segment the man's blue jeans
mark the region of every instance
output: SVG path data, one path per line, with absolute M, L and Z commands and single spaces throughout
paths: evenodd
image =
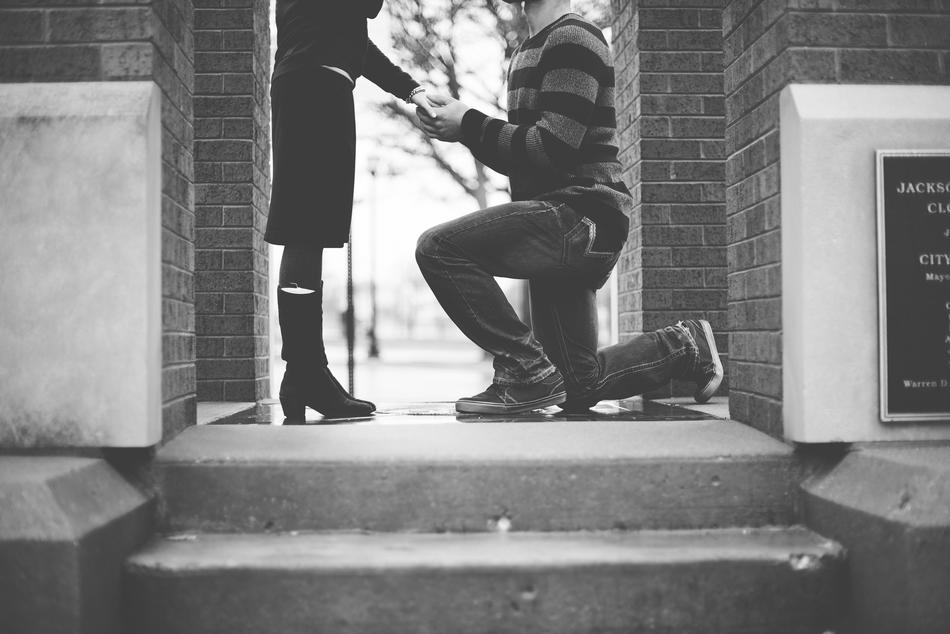
M 691 371 L 697 357 L 697 346 L 686 329 L 677 325 L 636 336 L 630 340 L 598 351 L 595 293 L 609 277 L 620 253 L 594 251 L 595 224 L 565 204 L 539 201 L 521 201 L 485 209 L 428 229 L 419 239 L 416 254 L 421 271 L 445 311 L 467 337 L 494 356 L 495 382 L 500 385 L 533 384 L 559 369 L 565 379 L 569 398 L 617 399 L 643 393 Z M 494 278 L 529 279 L 533 330 L 519 319 Z

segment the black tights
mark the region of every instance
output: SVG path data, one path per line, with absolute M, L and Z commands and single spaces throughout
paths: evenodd
M 278 286 L 283 289 L 295 287 L 315 291 L 321 291 L 323 248 L 308 248 L 285 246 L 280 264 Z

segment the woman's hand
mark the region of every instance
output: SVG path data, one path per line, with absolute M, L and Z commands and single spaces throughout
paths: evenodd
M 461 122 L 469 107 L 460 101 L 443 95 L 433 95 L 427 98 L 432 107 L 425 110 L 421 108 L 417 110 L 423 129 L 429 136 L 447 142 L 459 141 L 461 137 Z
M 426 95 L 425 91 L 421 91 L 411 97 L 411 102 L 417 106 L 417 113 L 420 109 L 422 111 L 431 118 L 435 118 L 435 112 L 431 107 L 430 102 Z

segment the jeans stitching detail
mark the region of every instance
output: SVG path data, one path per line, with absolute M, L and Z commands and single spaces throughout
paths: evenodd
M 508 216 L 493 216 L 482 221 L 472 223 L 448 232 L 436 235 L 435 240 L 442 239 L 447 242 L 454 236 L 469 230 L 481 227 L 488 224 L 501 220 L 506 220 Z M 511 215 L 534 215 L 542 213 L 547 213 L 557 209 L 551 207 L 546 203 L 539 201 L 546 206 L 541 209 L 532 209 L 520 210 Z M 452 243 L 452 245 L 462 251 L 462 249 L 456 244 Z
M 651 369 L 674 360 L 684 355 L 686 351 L 683 347 L 664 357 L 653 361 L 628 367 L 617 371 L 606 376 L 598 382 L 592 390 L 594 392 L 603 388 L 609 380 Z
M 505 386 L 532 384 L 544 380 L 557 370 L 548 359 L 548 368 L 536 374 L 527 373 L 523 381 L 518 381 L 509 377 L 493 378 L 493 383 Z M 450 274 L 439 276 L 449 281 L 457 294 L 461 298 L 473 321 L 480 329 L 485 330 L 485 325 L 479 318 L 478 314 L 473 308 L 467 297 L 458 284 L 454 276 Z M 423 253 L 424 257 L 443 263 L 448 260 L 455 260 L 464 264 L 469 263 L 480 269 L 476 263 L 470 259 L 461 258 L 444 255 L 439 255 Z M 432 240 L 441 245 L 446 244 L 466 255 L 456 244 L 450 242 L 440 235 L 435 235 Z M 494 357 L 513 358 L 506 354 L 488 350 Z M 541 358 L 545 357 L 542 347 L 539 342 L 537 348 L 540 352 Z M 533 340 L 535 335 L 529 329 L 529 334 Z M 440 270 L 446 270 L 443 265 Z M 519 365 L 516 360 L 514 365 Z
M 473 322 L 480 328 L 484 330 L 485 326 L 480 320 L 477 313 L 472 307 L 468 299 L 456 282 L 455 278 L 450 274 L 445 274 L 442 278 L 449 281 L 457 294 L 462 300 L 466 309 L 469 313 Z M 453 259 L 445 256 L 440 256 L 424 254 L 427 257 L 441 263 L 448 259 Z M 493 356 L 502 356 L 489 349 Z M 437 243 L 442 238 L 439 236 L 434 236 Z M 453 258 L 464 262 L 460 258 Z M 442 267 L 443 272 L 446 269 Z
M 555 324 L 555 335 L 561 355 L 567 371 L 572 382 L 576 382 L 576 376 L 570 356 L 568 352 L 565 340 L 564 331 L 559 312 L 553 307 L 551 311 Z
M 611 257 L 615 256 L 615 252 L 610 252 L 594 251 L 593 246 L 597 236 L 596 224 L 588 216 L 582 216 L 581 221 L 588 226 L 589 230 L 588 232 L 589 236 L 588 242 L 585 251 L 585 255 L 598 258 Z

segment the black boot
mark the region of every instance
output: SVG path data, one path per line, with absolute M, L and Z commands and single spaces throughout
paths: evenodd
M 305 407 L 308 406 L 329 418 L 341 418 L 367 416 L 376 410 L 375 405 L 368 401 L 355 399 L 342 387 L 329 370 L 323 340 L 322 287 L 319 292 L 299 294 L 278 290 L 278 312 L 283 343 L 281 357 L 288 363 L 280 388 L 279 398 L 286 418 L 291 422 L 302 422 L 305 417 Z

